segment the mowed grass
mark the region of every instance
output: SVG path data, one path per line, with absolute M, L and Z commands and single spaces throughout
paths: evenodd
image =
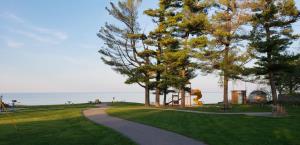
M 269 105 L 261 105 L 257 104 L 249 105 L 231 105 L 230 108 L 225 111 L 223 109 L 223 105 L 215 104 L 205 104 L 202 106 L 197 106 L 187 107 L 183 108 L 177 105 L 171 106 L 166 106 L 156 107 L 154 106 L 146 107 L 142 104 L 138 103 L 124 102 L 117 102 L 113 104 L 112 105 L 112 106 L 121 107 L 126 107 L 129 109 L 153 109 L 172 109 L 189 110 L 205 112 L 213 112 L 222 113 L 224 112 L 229 113 L 233 113 L 252 112 L 271 112 L 272 110 L 271 106 Z
M 200 107 L 196 106 L 183 108 L 179 108 L 180 109 L 191 110 L 207 112 L 224 112 L 232 113 L 249 112 L 271 112 L 272 108 L 268 105 L 260 105 L 256 104 L 250 105 L 231 105 L 229 109 L 225 111 L 224 111 L 223 106 L 223 105 L 210 104 L 206 104 Z M 164 107 L 167 108 L 175 108 L 177 109 L 178 107 L 174 106 L 176 107 L 169 106 L 171 107 Z
M 289 117 L 280 118 L 260 117 L 256 117 L 241 115 L 216 115 L 200 114 L 170 111 L 155 109 L 147 109 L 137 105 L 132 106 L 132 104 L 115 104 L 113 108 L 109 109 L 107 112 L 111 115 L 153 126 L 172 131 L 204 142 L 211 145 L 300 145 L 300 107 L 287 107 L 289 113 Z M 235 111 L 244 111 L 243 109 L 238 109 Z M 251 111 L 251 109 L 246 109 L 247 111 Z
M 257 105 L 253 104 L 255 105 L 233 105 L 225 112 L 234 112 L 232 113 L 237 112 L 271 112 L 272 108 L 271 107 L 266 105 L 262 106 L 261 105 Z M 214 112 L 224 112 L 223 107 L 223 105 L 205 105 L 202 107 L 194 107 L 195 110 L 203 111 Z
M 27 107 L 16 112 L 4 114 L 0 114 L 0 145 L 129 145 L 136 144 L 131 141 L 122 135 L 110 129 L 93 123 L 83 117 L 81 111 L 87 108 L 93 107 L 92 105 L 82 104 L 80 105 L 67 105 L 45 106 Z

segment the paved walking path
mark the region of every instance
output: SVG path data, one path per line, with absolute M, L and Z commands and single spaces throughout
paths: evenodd
M 184 136 L 168 131 L 153 127 L 134 122 L 110 116 L 106 114 L 105 109 L 107 109 L 107 106 L 108 105 L 104 104 L 99 106 L 99 108 L 94 108 L 83 111 L 84 116 L 96 123 L 99 124 L 109 127 L 117 131 L 126 136 L 135 142 L 141 145 L 205 145 L 204 143 Z

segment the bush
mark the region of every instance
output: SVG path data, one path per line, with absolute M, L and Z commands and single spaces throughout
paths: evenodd
M 291 104 L 300 105 L 300 93 L 296 93 L 298 94 L 280 94 L 278 97 L 278 102 L 282 104 Z

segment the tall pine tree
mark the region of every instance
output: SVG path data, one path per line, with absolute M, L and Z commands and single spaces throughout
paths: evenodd
M 162 78 L 162 74 L 165 69 L 164 70 L 163 58 L 163 54 L 165 47 L 166 46 L 162 43 L 169 37 L 169 34 L 166 29 L 167 29 L 166 24 L 166 18 L 169 13 L 168 12 L 168 8 L 170 4 L 170 0 L 160 0 L 157 9 L 149 9 L 143 12 L 147 15 L 151 17 L 153 21 L 156 25 L 156 27 L 149 33 L 148 38 L 147 44 L 151 46 L 155 47 L 156 52 L 154 56 L 153 56 L 156 62 L 154 65 L 155 73 L 155 105 L 158 106 L 160 105 L 160 96 L 161 92 L 164 92 L 164 100 L 163 104 L 167 103 L 166 102 L 166 95 L 168 87 L 163 82 Z
M 300 90 L 300 85 L 300 54 L 295 55 L 293 54 L 286 54 L 284 55 L 285 61 L 280 63 L 282 63 L 282 69 L 274 74 L 274 79 L 277 90 L 279 94 L 293 94 Z
M 181 106 L 184 107 L 185 105 L 185 97 L 186 91 L 190 91 L 191 88 L 188 88 L 186 85 L 190 83 L 190 80 L 196 76 L 195 71 L 197 67 L 196 63 L 192 60 L 195 46 L 201 47 L 206 45 L 206 37 L 204 36 L 204 32 L 208 23 L 207 19 L 207 15 L 208 3 L 204 1 L 198 0 L 173 0 L 170 4 L 171 15 L 167 17 L 167 28 L 170 32 L 172 37 L 174 38 L 170 40 L 177 40 L 175 41 L 169 41 L 177 45 L 167 53 L 166 62 L 170 62 L 169 66 L 173 66 L 170 69 L 174 71 L 173 75 L 177 75 L 176 79 L 174 79 L 174 86 L 180 90 L 181 102 Z
M 150 105 L 150 96 L 149 91 L 151 88 L 151 83 L 150 81 L 152 76 L 151 69 L 151 62 L 150 57 L 153 52 L 147 47 L 144 43 L 146 36 L 140 33 L 140 30 L 138 20 L 138 7 L 141 0 L 128 0 L 124 1 L 119 1 L 117 4 L 111 3 L 111 8 L 105 8 L 111 16 L 112 16 L 122 24 L 120 26 L 112 24 L 107 23 L 102 27 L 97 35 L 102 39 L 104 43 L 104 47 L 99 50 L 99 52 L 104 63 L 111 66 L 114 70 L 123 75 L 127 77 L 126 83 L 130 84 L 134 83 L 138 84 L 145 89 L 145 105 L 148 106 Z
M 222 85 L 224 89 L 223 94 L 224 109 L 227 109 L 229 105 L 228 98 L 228 85 L 229 79 L 238 79 L 241 72 L 245 63 L 247 63 L 250 58 L 251 51 L 244 45 L 245 31 L 243 31 L 243 26 L 249 21 L 250 17 L 249 12 L 247 8 L 247 1 L 229 0 L 215 0 L 214 7 L 211 12 L 213 12 L 209 20 L 211 26 L 207 30 L 209 34 L 209 47 L 200 50 L 198 54 L 198 58 L 202 61 L 201 64 L 202 69 L 206 72 L 211 72 L 216 71 L 223 78 Z
M 270 86 L 273 102 L 275 105 L 277 102 L 277 96 L 275 80 L 275 74 L 283 70 L 284 65 L 288 59 L 285 54 L 287 51 L 287 49 L 292 42 L 294 40 L 298 38 L 297 36 L 293 34 L 292 24 L 298 20 L 299 16 L 299 12 L 297 9 L 293 0 L 259 0 L 252 4 L 255 14 L 252 19 L 253 27 L 251 41 L 251 47 L 255 48 L 257 53 L 256 58 L 257 59 L 256 66 L 253 68 L 256 74 L 264 77 L 264 79 L 267 79 Z

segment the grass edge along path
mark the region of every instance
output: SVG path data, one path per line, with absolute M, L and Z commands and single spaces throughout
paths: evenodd
M 227 144 L 234 145 L 251 145 L 255 144 L 270 145 L 300 145 L 300 131 L 299 133 L 300 127 L 300 107 L 288 107 L 289 116 L 281 118 L 259 117 L 240 115 L 222 115 L 200 114 L 154 109 L 145 109 L 139 104 L 115 103 L 113 107 L 107 110 L 108 114 L 114 116 L 122 118 L 127 120 L 134 121 L 164 129 L 171 131 L 196 139 L 204 141 L 206 143 L 213 145 L 223 145 Z M 135 108 L 137 109 L 130 109 Z
M 173 132 L 168 131 L 154 127 L 122 119 L 115 117 L 110 116 L 104 111 L 109 107 L 105 104 L 101 104 L 98 108 L 94 108 L 85 110 L 84 113 L 85 117 L 86 117 L 92 121 L 97 123 L 111 128 L 123 134 L 131 139 L 141 145 L 205 145 L 203 142 L 180 135 Z
M 25 110 L 23 109 L 10 114 L 10 118 L 3 114 L 0 114 L 0 145 L 14 145 L 18 144 L 27 145 L 106 145 L 110 144 L 119 145 L 134 145 L 135 143 L 126 137 L 119 133 L 118 133 L 111 129 L 94 123 L 85 118 L 82 114 L 82 110 L 94 107 L 94 105 L 82 104 L 78 105 L 64 105 L 42 106 L 27 106 Z M 10 123 L 11 119 L 16 120 L 17 130 Z

